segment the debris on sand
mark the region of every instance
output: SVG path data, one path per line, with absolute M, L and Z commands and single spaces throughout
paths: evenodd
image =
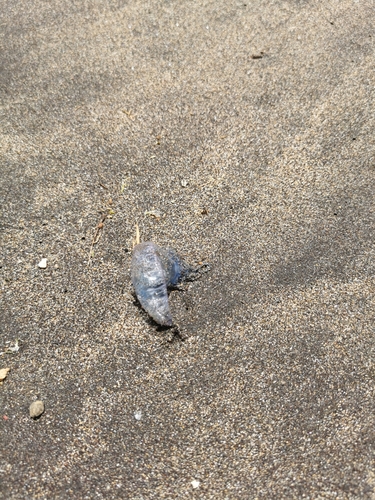
M 6 378 L 8 373 L 10 370 L 10 368 L 2 368 L 4 369 L 0 369 L 0 383 L 2 383 L 5 378 Z
M 29 408 L 30 416 L 31 418 L 35 419 L 41 416 L 44 412 L 44 410 L 45 410 L 43 401 L 37 400 L 32 403 Z
M 46 258 L 42 258 L 40 262 L 38 263 L 38 267 L 41 269 L 45 269 L 47 266 L 47 260 Z

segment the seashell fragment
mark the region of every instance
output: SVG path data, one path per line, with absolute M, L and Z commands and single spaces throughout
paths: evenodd
M 131 268 L 131 277 L 135 292 L 138 299 L 142 306 L 155 321 L 161 325 L 168 326 L 173 326 L 173 321 L 169 307 L 168 294 L 168 287 L 172 287 L 176 285 L 191 273 L 194 270 L 182 260 L 172 248 L 164 249 L 151 242 L 144 242 L 134 246 Z

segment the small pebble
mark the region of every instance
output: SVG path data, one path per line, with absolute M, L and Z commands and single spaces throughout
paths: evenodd
M 44 411 L 44 405 L 43 401 L 38 400 L 36 401 L 35 401 L 31 404 L 29 409 L 30 415 L 30 417 L 35 419 L 42 415 Z
M 4 369 L 0 369 L 0 381 L 4 380 L 7 376 L 7 375 L 10 370 L 10 368 L 2 368 Z
M 140 411 L 136 411 L 134 414 L 135 419 L 139 421 L 140 419 L 141 421 L 142 416 L 142 412 Z
M 192 487 L 195 489 L 199 488 L 200 484 L 200 481 L 196 480 L 193 480 L 191 483 Z
M 181 182 L 181 186 L 183 187 L 187 187 L 188 183 L 189 182 L 185 179 L 182 179 Z
M 45 269 L 47 266 L 47 260 L 46 258 L 42 258 L 40 262 L 38 263 L 38 267 L 42 269 Z

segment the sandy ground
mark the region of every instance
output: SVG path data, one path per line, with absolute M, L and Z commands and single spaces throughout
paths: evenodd
M 1 309 L 0 368 L 11 368 L 0 388 L 0 497 L 4 499 L 375 499 L 375 248 L 374 244 L 375 214 L 375 10 L 372 0 L 267 1 L 3 0 L 0 11 L 1 183 Z M 160 329 L 134 301 L 130 279 L 131 250 L 137 222 L 143 239 L 175 248 L 189 263 L 210 262 L 211 271 L 183 291 L 170 293 L 171 310 L 185 340 Z M 44 401 L 46 411 L 37 421 L 29 418 L 29 405 L 38 398 Z M 37 266 L 42 258 L 48 259 L 45 270 Z

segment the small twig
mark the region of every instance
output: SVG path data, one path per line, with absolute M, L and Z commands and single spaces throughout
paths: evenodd
M 140 243 L 140 233 L 138 224 L 136 222 L 135 231 L 136 229 L 135 239 L 133 241 L 133 248 Z
M 258 59 L 262 59 L 265 55 L 265 54 L 262 50 L 259 54 L 255 54 L 251 55 L 251 58 L 255 60 Z
M 92 253 L 94 245 L 96 245 L 100 239 L 102 234 L 102 230 L 104 226 L 104 223 L 108 215 L 109 214 L 103 214 L 100 221 L 97 226 L 92 241 L 89 254 L 88 265 L 89 266 L 91 262 Z
M 134 121 L 135 118 L 131 111 L 130 111 L 123 109 L 122 112 L 127 115 L 128 118 L 132 121 Z

